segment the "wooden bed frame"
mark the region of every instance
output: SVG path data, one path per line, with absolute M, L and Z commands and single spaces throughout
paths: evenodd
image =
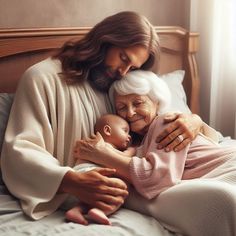
M 58 49 L 66 40 L 73 39 L 80 39 L 89 31 L 90 27 L 82 27 L 78 28 L 46 28 L 24 29 L 0 29 L 0 92 L 14 93 L 17 86 L 17 83 L 23 72 L 31 65 L 49 56 L 53 50 Z M 156 27 L 156 31 L 160 38 L 161 50 L 161 56 L 158 69 L 152 69 L 156 72 L 162 74 L 173 71 L 178 69 L 182 69 L 186 71 L 185 79 L 183 83 L 187 96 L 189 108 L 195 113 L 199 113 L 199 83 L 198 70 L 195 56 L 198 49 L 198 34 L 190 32 L 180 27 Z

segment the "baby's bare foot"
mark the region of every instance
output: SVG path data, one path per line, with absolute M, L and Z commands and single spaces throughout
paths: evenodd
M 88 213 L 88 218 L 98 223 L 106 225 L 111 225 L 111 223 L 108 218 L 105 214 L 104 212 L 99 209 L 95 208 L 93 208 L 89 210 Z
M 77 206 L 67 211 L 65 215 L 67 220 L 70 221 L 81 224 L 86 225 L 88 225 L 88 221 L 85 218 L 82 213 L 82 209 L 78 206 Z

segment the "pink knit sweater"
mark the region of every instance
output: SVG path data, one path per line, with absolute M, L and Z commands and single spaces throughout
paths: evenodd
M 143 140 L 142 145 L 137 150 L 137 156 L 133 157 L 130 163 L 130 170 L 132 181 L 137 191 L 146 198 L 150 199 L 158 195 L 163 191 L 168 188 L 179 183 L 184 179 L 189 179 L 198 178 L 203 176 L 226 161 L 232 158 L 236 158 L 236 147 L 222 147 L 200 133 L 193 142 L 182 150 L 178 152 L 171 151 L 166 153 L 163 149 L 158 151 L 156 142 L 155 142 L 157 134 L 166 127 L 163 123 L 163 116 L 158 116 L 152 123 L 146 135 Z M 232 153 L 235 153 L 234 157 L 233 157 Z

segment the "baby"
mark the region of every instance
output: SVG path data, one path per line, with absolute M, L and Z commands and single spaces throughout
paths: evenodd
M 131 157 L 131 156 L 135 155 L 135 147 L 129 147 L 131 140 L 129 124 L 122 118 L 116 115 L 112 114 L 106 114 L 99 118 L 96 123 L 94 129 L 96 134 L 98 131 L 102 136 L 105 142 L 111 145 L 118 150 L 123 152 L 126 155 Z M 95 208 L 90 208 L 92 209 L 87 210 L 85 205 L 81 203 L 80 203 L 66 212 L 66 218 L 67 220 L 81 224 L 87 225 L 88 223 L 87 219 L 92 220 L 98 223 L 108 225 L 112 225 L 107 216 L 115 212 L 114 211 L 105 213 L 99 209 Z M 81 160 L 78 160 L 74 168 L 77 171 L 83 172 L 88 171 L 98 167 L 98 165 L 91 163 L 85 162 Z M 87 211 L 87 215 L 86 217 L 82 214 Z M 116 210 L 120 207 L 119 205 Z

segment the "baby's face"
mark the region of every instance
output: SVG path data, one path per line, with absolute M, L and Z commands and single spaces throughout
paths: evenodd
M 117 147 L 116 148 L 122 151 L 126 149 L 129 145 L 131 141 L 131 137 L 129 133 L 131 131 L 127 122 L 121 118 L 119 119 L 114 119 L 114 121 L 110 124 L 111 128 L 111 137 L 113 145 Z

